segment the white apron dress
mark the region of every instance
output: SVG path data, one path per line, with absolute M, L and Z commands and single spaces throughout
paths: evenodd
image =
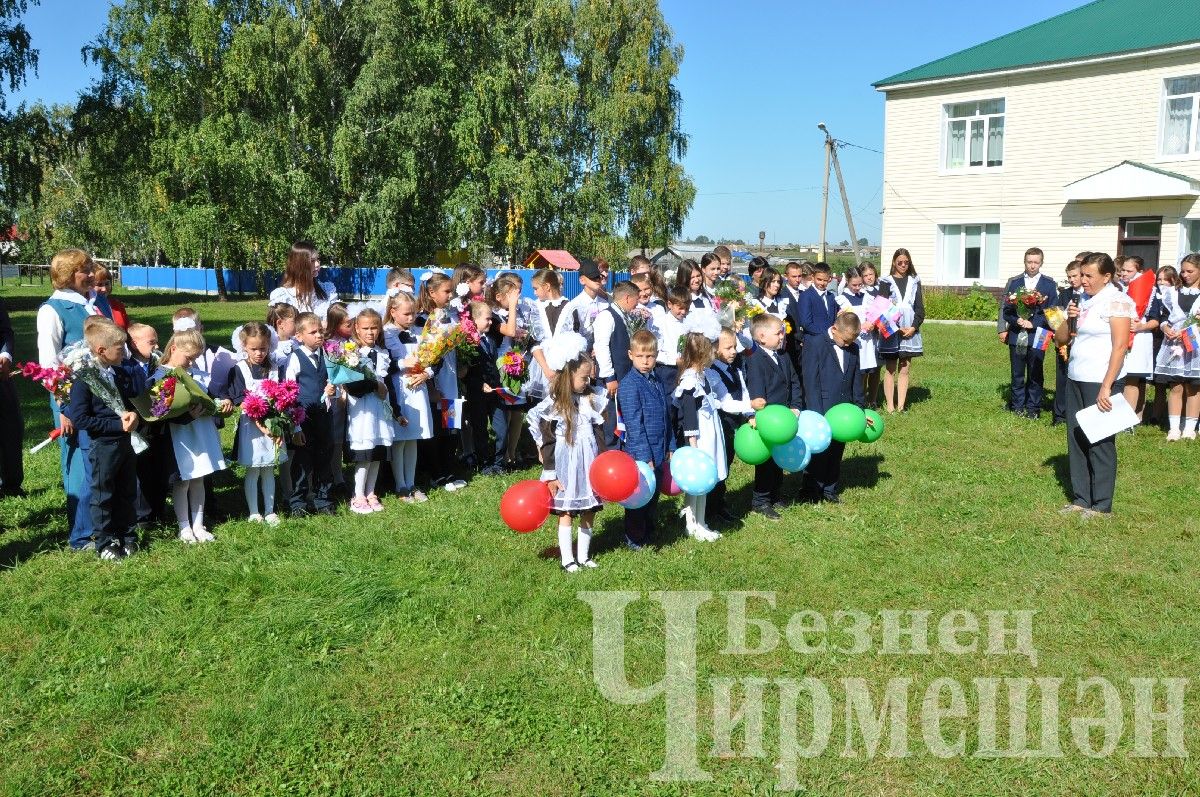
M 274 442 L 260 431 L 254 421 L 243 414 L 239 418 L 236 436 L 237 463 L 246 467 L 272 467 L 287 460 L 287 451 L 286 444 L 276 449 Z M 252 375 L 252 370 L 247 362 L 243 360 L 237 363 L 236 368 L 240 373 L 245 384 L 246 394 L 255 391 L 267 378 L 278 382 L 278 374 L 272 370 L 265 379 L 255 379 Z
M 528 378 L 522 386 L 519 396 L 522 403 L 536 403 L 548 393 L 548 387 L 541 368 L 532 355 L 533 349 L 540 348 L 546 335 L 542 320 L 545 310 L 536 302 L 522 297 L 518 302 L 516 309 L 518 330 L 524 333 L 526 357 L 529 359 Z M 497 358 L 504 356 L 513 348 L 514 339 L 505 335 L 497 351 Z M 500 309 L 495 312 L 502 320 L 507 320 L 507 309 Z
M 542 480 L 556 479 L 559 483 L 559 490 L 553 498 L 553 511 L 561 513 L 586 511 L 602 505 L 590 486 L 589 469 L 600 452 L 593 427 L 604 427 L 604 412 L 609 401 L 601 389 L 577 397 L 578 412 L 574 425 L 573 442 L 566 440 L 566 426 L 561 415 L 554 409 L 552 397 L 547 397 L 525 416 L 533 438 L 539 449 L 547 442 L 543 436 L 543 420 L 552 422 L 555 434 L 554 453 L 554 472 L 542 471 Z
M 1200 349 L 1192 352 L 1187 352 L 1180 340 L 1172 341 L 1164 338 L 1155 364 L 1154 373 L 1156 381 L 1164 383 L 1184 382 L 1193 383 L 1193 380 L 1200 380 Z M 1167 323 L 1178 332 L 1192 311 L 1196 307 L 1199 291 L 1195 289 L 1182 288 L 1163 291 L 1162 300 L 1168 315 Z
M 712 457 L 716 465 L 718 481 L 724 481 L 728 475 L 724 436 L 718 412 L 719 408 L 716 397 L 709 387 L 706 375 L 699 374 L 692 368 L 680 374 L 679 383 L 673 394 L 676 405 L 683 401 L 692 401 L 694 396 L 700 399 L 697 410 L 698 436 L 694 447 Z
M 906 291 L 901 295 L 892 275 L 881 277 L 879 282 L 888 282 L 892 302 L 901 310 L 901 317 L 897 326 L 902 328 L 912 326 L 915 319 L 915 302 L 920 283 L 919 279 L 915 274 L 910 274 L 907 279 Z M 898 335 L 899 341 L 898 351 L 901 356 L 911 356 L 923 354 L 922 334 L 918 331 L 910 338 L 903 338 Z
M 228 467 L 224 458 L 219 433 L 213 416 L 203 416 L 185 424 L 167 423 L 178 474 L 178 480 L 184 481 L 203 477 Z M 154 372 L 151 380 L 156 381 L 168 375 L 169 368 L 161 367 Z
M 388 401 L 373 391 L 361 396 L 346 395 L 347 408 L 346 419 L 346 438 L 348 449 L 357 452 L 370 451 L 380 446 L 390 447 L 394 440 L 395 425 Z M 387 374 L 390 363 L 390 358 L 387 352 L 377 346 L 361 353 L 365 362 L 371 352 L 376 356 L 373 368 L 376 374 Z
M 401 425 L 397 420 L 394 425 L 394 437 L 395 441 L 430 439 L 433 434 L 433 423 L 427 384 L 423 383 L 415 389 L 409 388 L 405 382 L 403 369 L 393 369 L 388 378 L 391 389 L 401 416 L 407 421 L 407 425 Z M 385 330 L 385 345 L 393 362 L 398 363 L 415 354 L 419 346 L 419 338 L 411 332 L 389 325 Z M 427 369 L 428 373 L 432 374 L 432 369 Z
M 866 300 L 869 296 L 863 291 L 856 295 L 845 291 L 835 296 L 840 310 L 847 309 L 853 312 L 859 317 L 860 325 L 860 332 L 857 340 L 859 347 L 859 371 L 874 370 L 878 365 L 876 357 L 876 330 L 872 327 L 868 327 L 866 323 Z

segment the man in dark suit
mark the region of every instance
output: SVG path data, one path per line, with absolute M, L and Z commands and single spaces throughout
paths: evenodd
M 823 415 L 833 406 L 843 403 L 852 403 L 860 407 L 864 404 L 863 380 L 859 374 L 859 352 L 857 342 L 860 326 L 859 317 L 850 311 L 836 316 L 832 325 L 826 328 L 825 332 L 806 343 L 804 383 L 806 408 Z M 813 455 L 807 471 L 807 490 L 809 499 L 815 501 L 839 502 L 840 470 L 845 444 L 834 440 L 824 452 Z
M 804 381 L 803 373 L 808 367 L 813 354 L 810 344 L 825 336 L 837 315 L 837 305 L 833 292 L 828 289 L 832 278 L 832 271 L 827 263 L 820 262 L 813 265 L 812 284 L 801 294 L 797 314 L 799 323 L 803 331 L 804 344 L 801 355 L 801 365 L 800 372 Z
M 0 298 L 0 496 L 24 496 L 22 451 L 23 445 L 23 422 L 18 395 L 12 380 L 13 367 L 15 360 L 15 337 L 6 304 Z
M 1067 419 L 1066 412 L 1067 358 L 1058 353 L 1055 347 L 1054 359 L 1055 363 L 1055 394 L 1053 406 L 1053 418 L 1052 425 L 1065 424 Z M 1059 291 L 1055 304 L 1065 312 L 1071 302 L 1080 302 L 1082 295 L 1081 266 L 1079 261 L 1071 261 L 1066 270 L 1066 275 L 1069 285 Z
M 803 337 L 803 330 L 800 324 L 799 315 L 800 299 L 807 287 L 804 283 L 805 275 L 805 268 L 804 264 L 792 262 L 787 264 L 785 271 L 785 279 L 782 290 L 781 295 L 788 299 L 787 317 L 791 325 L 791 333 L 787 340 L 786 352 L 791 361 L 794 370 L 799 374 Z
M 751 330 L 758 348 L 746 360 L 746 384 L 752 408 L 756 411 L 770 404 L 778 404 L 789 407 L 798 415 L 801 408 L 801 390 L 798 377 L 783 350 L 786 334 L 781 320 L 765 313 L 753 318 Z M 769 459 L 764 463 L 756 466 L 751 510 L 773 521 L 779 520 L 778 508 L 782 508 L 779 492 L 782 480 L 782 472 L 775 460 Z
M 1011 410 L 1018 415 L 1035 419 L 1040 416 L 1044 387 L 1044 351 L 1033 346 L 1037 328 L 1048 328 L 1044 311 L 1057 296 L 1057 287 L 1053 279 L 1040 273 L 1044 255 L 1041 249 L 1035 247 L 1027 250 L 1024 256 L 1024 272 L 1008 281 L 1005 291 L 1006 297 L 1022 289 L 1039 291 L 1044 300 L 1031 309 L 1028 318 L 1022 318 L 1015 305 L 1005 300 L 1002 312 L 1007 327 L 1002 336 L 1009 347 L 1011 379 Z

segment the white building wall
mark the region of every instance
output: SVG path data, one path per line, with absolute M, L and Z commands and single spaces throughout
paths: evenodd
M 888 92 L 885 107 L 883 258 L 886 265 L 895 247 L 909 248 L 920 273 L 930 284 L 969 284 L 972 280 L 949 280 L 938 272 L 938 225 L 961 223 L 1000 223 L 1000 278 L 982 282 L 995 285 L 1022 270 L 1022 254 L 1031 245 L 1045 249 L 1047 270 L 1056 278 L 1079 250 L 1116 252 L 1119 217 L 1163 216 L 1160 264 L 1176 263 L 1181 252 L 1180 219 L 1200 217 L 1200 204 L 1193 197 L 1113 202 L 1065 202 L 1063 190 L 1067 184 L 1130 160 L 1200 179 L 1200 157 L 1170 159 L 1159 156 L 1160 118 L 1165 78 L 1200 74 L 1200 54 L 1191 52 L 999 77 L 972 79 Z M 946 103 L 1005 98 L 1004 166 L 966 174 L 942 169 L 943 107 Z

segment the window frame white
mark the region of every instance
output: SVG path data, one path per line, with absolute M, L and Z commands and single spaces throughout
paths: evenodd
M 1179 219 L 1177 253 L 1175 265 L 1182 261 L 1183 257 L 1196 251 L 1200 251 L 1200 217 L 1184 217 Z M 1195 247 L 1189 247 L 1188 244 L 1192 238 L 1189 228 L 1194 228 L 1196 232 Z
M 1005 140 L 1009 131 L 1007 98 L 1004 94 L 974 99 L 963 99 L 951 101 L 943 100 L 940 104 L 940 140 L 938 170 L 940 175 L 953 175 L 1003 172 L 1005 162 Z M 964 166 L 954 167 L 949 165 L 951 135 L 950 128 L 952 121 L 964 121 Z M 975 120 L 983 120 L 983 163 L 977 166 L 970 165 L 971 123 Z M 992 128 L 992 120 L 998 118 L 1002 120 L 1003 130 L 1001 141 L 1001 156 L 999 165 L 988 165 L 988 150 L 989 138 Z M 969 104 L 981 105 L 990 102 L 999 102 L 1003 104 L 1003 110 L 998 113 L 982 114 L 977 113 L 971 116 L 951 116 L 950 111 L 953 106 Z
M 1157 153 L 1159 162 L 1188 161 L 1200 159 L 1200 91 L 1184 94 L 1171 95 L 1167 92 L 1170 81 L 1190 78 L 1200 80 L 1200 73 L 1194 74 L 1173 75 L 1165 77 L 1160 81 L 1159 126 L 1157 138 Z M 1189 151 L 1184 153 L 1167 153 L 1165 149 L 1168 121 L 1168 108 L 1170 99 L 1188 96 L 1192 100 L 1191 117 L 1191 124 L 1188 143 Z
M 976 284 L 986 287 L 1003 287 L 1008 282 L 1001 272 L 1001 262 L 1003 227 L 999 219 L 973 220 L 967 221 L 949 221 L 937 223 L 935 227 L 935 258 L 934 271 L 938 285 L 961 287 L 969 287 Z M 969 278 L 964 275 L 967 237 L 966 227 L 979 227 L 981 239 L 980 266 L 980 278 Z M 952 276 L 948 274 L 945 256 L 948 234 L 945 229 L 952 226 L 960 228 L 959 238 L 958 273 Z M 995 277 L 985 277 L 988 255 L 994 247 L 996 256 L 997 272 Z M 986 230 L 990 226 L 995 226 L 997 230 L 993 237 Z

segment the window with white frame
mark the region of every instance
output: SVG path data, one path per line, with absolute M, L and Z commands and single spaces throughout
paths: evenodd
M 1182 227 L 1180 239 L 1180 258 L 1191 253 L 1200 252 L 1200 219 L 1182 219 L 1181 222 Z
M 947 284 L 962 284 L 976 282 L 999 283 L 1000 224 L 946 224 L 938 227 L 941 242 L 939 272 L 940 280 Z
M 1161 154 L 1167 156 L 1196 155 L 1200 150 L 1200 125 L 1197 117 L 1200 112 L 1200 76 L 1177 77 L 1165 79 L 1161 127 L 1162 131 Z
M 957 170 L 995 168 L 1003 165 L 1005 99 L 995 99 L 947 104 L 943 106 L 945 120 L 943 168 L 947 170 Z

